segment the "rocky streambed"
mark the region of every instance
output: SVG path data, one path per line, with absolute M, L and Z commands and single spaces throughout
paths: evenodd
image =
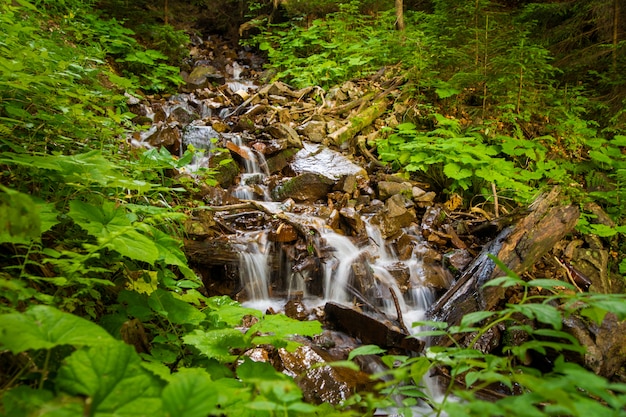
M 186 82 L 178 95 L 129 100 L 136 122 L 146 127 L 128 139 L 135 146 L 165 148 L 177 156 L 189 149 L 203 150 L 190 166 L 173 174 L 188 177 L 193 185 L 189 190 L 194 200 L 204 203 L 191 211 L 185 247 L 190 263 L 202 278 L 207 295 L 226 295 L 271 313 L 279 311 L 299 320 L 319 319 L 327 330 L 292 353 L 281 349 L 259 348 L 246 353 L 251 357 L 272 362 L 280 370 L 297 378 L 309 401 L 339 402 L 352 392 L 371 386 L 366 374 L 382 367 L 375 356 L 361 357 L 362 372 L 311 365 L 346 358 L 350 350 L 361 344 L 375 344 L 398 352 L 420 354 L 424 342 L 410 337 L 412 321 L 431 318 L 457 325 L 465 313 L 496 308 L 516 296 L 513 291 L 495 287 L 484 291 L 481 284 L 502 274 L 486 253 L 494 254 L 517 274 L 571 280 L 570 267 L 584 278 L 580 291 L 617 292 L 620 280 L 610 275 L 607 267 L 609 256 L 599 240 L 573 238 L 572 232 L 578 217 L 578 208 L 562 204 L 558 188 L 542 196 L 530 207 L 520 207 L 500 217 L 486 207 L 466 210 L 460 197 L 438 195 L 428 184 L 393 173 L 376 159 L 376 140 L 404 120 L 423 119 L 397 68 L 385 68 L 370 78 L 352 81 L 326 91 L 316 86 L 298 90 L 280 82 L 262 82 L 261 61 L 252 54 L 231 49 L 218 39 L 197 42 L 191 52 L 193 65 L 184 75 Z M 613 318 L 596 327 L 574 318 L 563 326 L 585 346 L 589 353 L 574 359 L 606 377 L 620 375 L 625 355 L 613 355 L 624 346 L 624 325 Z M 498 349 L 504 332 L 493 332 L 479 342 L 486 353 Z M 198 183 L 196 175 L 202 168 L 211 170 L 216 184 Z

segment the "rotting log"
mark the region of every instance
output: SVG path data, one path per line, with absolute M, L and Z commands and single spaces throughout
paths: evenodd
M 350 140 L 355 136 L 363 129 L 371 124 L 386 111 L 389 105 L 389 101 L 387 99 L 383 98 L 372 103 L 367 109 L 351 117 L 346 125 L 327 136 L 333 144 L 340 146 L 344 143 Z
M 421 352 L 424 346 L 423 342 L 415 338 L 410 337 L 398 327 L 390 322 L 379 320 L 363 313 L 352 307 L 348 307 L 332 302 L 327 302 L 324 309 L 326 321 L 337 329 L 359 339 L 364 344 L 374 344 L 381 347 L 392 348 L 397 348 L 417 352 Z
M 555 187 L 550 192 L 539 197 L 529 208 L 529 214 L 515 225 L 506 228 L 491 242 L 481 252 L 468 266 L 456 282 L 428 311 L 429 319 L 448 323 L 448 325 L 458 325 L 464 315 L 472 312 L 491 310 L 503 300 L 505 288 L 497 287 L 482 288 L 484 284 L 490 280 L 505 275 L 488 255 L 492 254 L 508 268 L 519 275 L 527 271 L 575 226 L 579 216 L 579 210 L 575 205 L 561 205 L 559 188 Z M 434 342 L 439 344 L 452 342 L 443 338 Z

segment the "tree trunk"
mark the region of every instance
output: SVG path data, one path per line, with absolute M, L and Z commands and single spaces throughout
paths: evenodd
M 401 31 L 405 30 L 405 25 L 403 15 L 403 0 L 395 0 L 396 27 L 396 30 Z

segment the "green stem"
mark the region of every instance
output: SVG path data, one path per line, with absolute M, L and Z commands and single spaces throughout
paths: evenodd
M 51 351 L 49 348 L 46 352 L 46 356 L 44 362 L 44 366 L 42 370 L 41 371 L 41 378 L 40 380 L 38 389 L 42 390 L 45 381 L 47 378 L 49 371 L 48 366 L 49 368 L 49 363 L 51 355 Z

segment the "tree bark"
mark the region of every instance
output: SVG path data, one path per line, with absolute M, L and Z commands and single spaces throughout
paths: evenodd
M 395 0 L 395 5 L 396 23 L 395 21 L 396 30 L 400 31 L 404 31 L 405 27 L 404 19 L 403 14 L 403 0 Z

